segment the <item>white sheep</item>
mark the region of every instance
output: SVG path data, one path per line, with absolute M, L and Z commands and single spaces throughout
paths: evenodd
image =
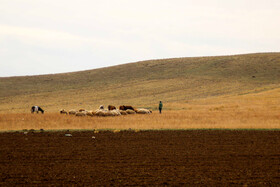
M 127 114 L 136 114 L 136 112 L 134 110 L 128 109 L 126 110 Z
M 147 109 L 143 108 L 139 108 L 141 109 L 135 109 L 135 112 L 138 114 L 151 114 L 151 111 Z
M 111 115 L 114 116 L 120 116 L 121 114 L 121 113 L 118 109 L 114 109 L 114 110 L 107 111 L 110 112 Z
M 123 115 L 127 115 L 128 113 L 124 110 L 119 110 L 122 116 Z
M 104 110 L 98 109 L 94 111 L 93 114 L 97 116 L 106 116 L 106 111 Z
M 70 115 L 74 115 L 78 112 L 77 111 L 73 109 L 69 111 L 68 114 Z
M 65 109 L 61 109 L 60 112 L 60 114 L 68 114 L 66 110 Z
M 120 111 L 116 109 L 114 110 L 110 110 L 98 109 L 92 113 L 97 116 L 117 116 L 121 115 Z
M 94 116 L 94 115 L 93 111 L 85 111 L 86 115 L 89 116 Z
M 86 116 L 86 112 L 78 112 L 74 115 L 79 116 Z

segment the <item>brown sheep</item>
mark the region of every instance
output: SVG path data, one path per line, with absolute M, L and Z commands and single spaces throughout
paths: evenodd
M 131 106 L 127 106 L 123 105 L 118 108 L 121 110 L 126 110 L 130 109 L 134 111 L 134 108 Z
M 115 110 L 117 108 L 115 106 L 109 105 L 108 106 L 108 110 Z

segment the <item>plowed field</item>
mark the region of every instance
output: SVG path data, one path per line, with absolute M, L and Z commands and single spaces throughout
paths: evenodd
M 30 132 L 26 134 L 20 132 L 0 133 L 0 186 L 29 185 L 76 185 L 80 186 L 105 185 L 175 185 L 179 186 L 184 185 L 275 185 L 280 183 L 280 131 L 242 130 L 199 130 L 165 131 L 122 131 L 115 133 L 108 131 L 101 131 L 95 135 L 92 131 L 81 131 L 69 132 L 73 136 L 65 136 L 66 132 L 62 131 L 54 132 Z

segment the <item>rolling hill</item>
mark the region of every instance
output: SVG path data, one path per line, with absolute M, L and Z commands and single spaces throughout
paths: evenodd
M 40 105 L 48 111 L 57 111 L 61 108 L 69 109 L 74 108 L 87 108 L 94 109 L 101 105 L 106 105 L 110 104 L 117 105 L 127 104 L 140 107 L 155 108 L 161 99 L 167 108 L 167 103 L 186 103 L 195 100 L 228 95 L 233 96 L 251 94 L 280 88 L 280 53 L 259 53 L 257 54 L 251 54 L 228 56 L 206 57 L 182 58 L 151 60 L 98 69 L 68 73 L 33 76 L 7 77 L 0 78 L 0 112 L 29 112 L 31 105 Z M 173 109 L 170 105 L 169 109 Z

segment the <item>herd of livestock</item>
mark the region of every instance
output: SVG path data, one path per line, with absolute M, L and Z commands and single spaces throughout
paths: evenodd
M 102 104 L 98 109 L 94 111 L 90 110 L 89 111 L 84 109 L 74 110 L 69 110 L 68 113 L 65 109 L 61 109 L 60 112 L 60 114 L 66 114 L 78 116 L 117 116 L 131 114 L 151 114 L 152 112 L 152 111 L 148 109 L 142 108 L 137 109 L 131 106 L 127 106 L 123 105 L 119 107 L 119 109 L 118 110 L 115 106 L 109 105 L 107 110 L 106 110 Z

